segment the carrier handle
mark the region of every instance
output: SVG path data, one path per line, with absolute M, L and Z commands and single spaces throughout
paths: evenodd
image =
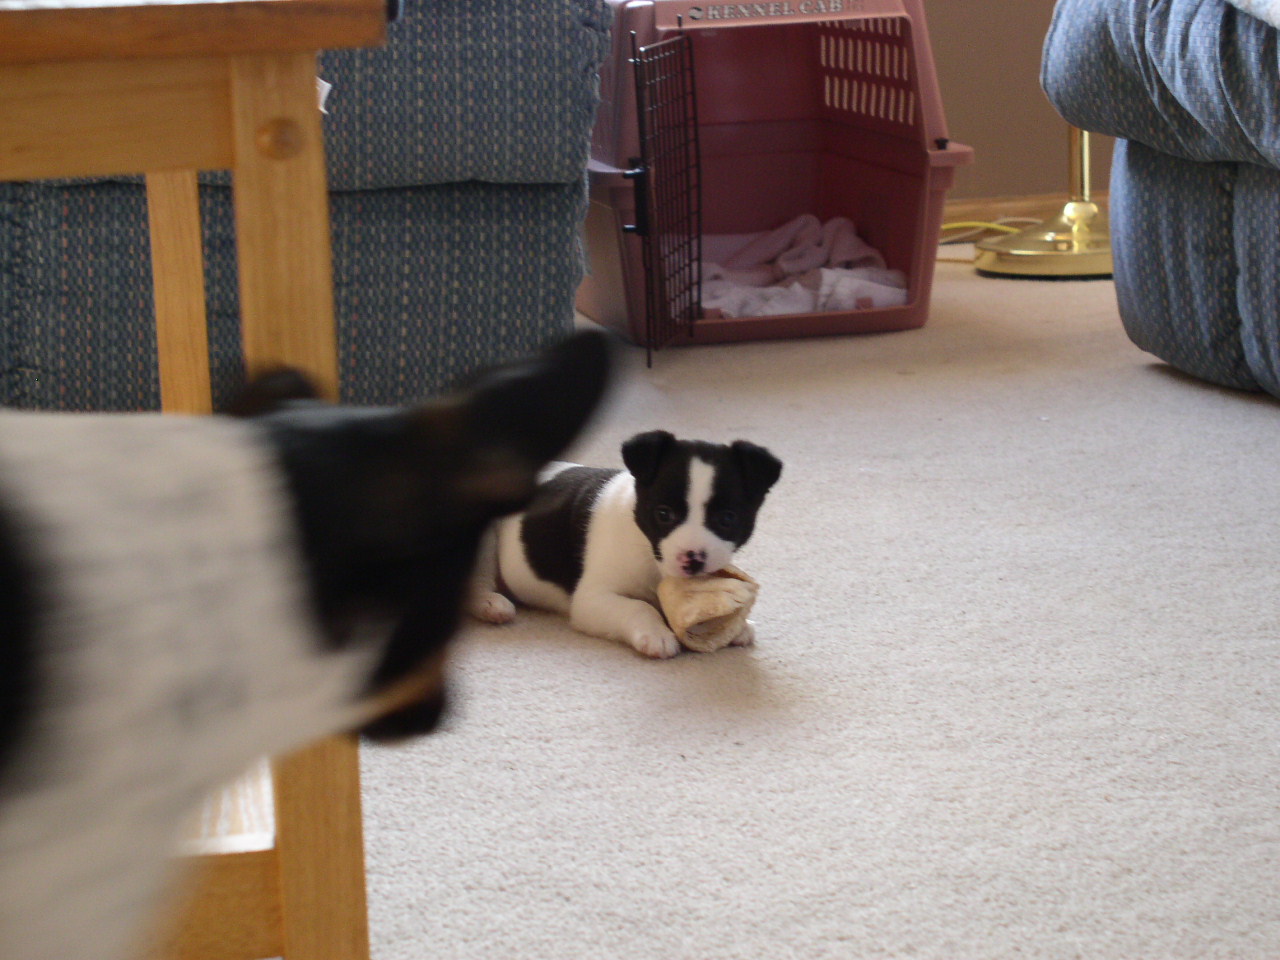
M 629 163 L 629 169 L 622 172 L 623 178 L 635 181 L 635 224 L 623 225 L 622 231 L 644 237 L 649 234 L 648 217 L 648 171 L 640 158 L 630 158 Z

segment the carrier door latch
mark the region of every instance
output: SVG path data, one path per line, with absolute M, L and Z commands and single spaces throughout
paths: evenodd
M 648 214 L 648 170 L 640 158 L 629 158 L 629 169 L 623 171 L 622 176 L 635 182 L 634 194 L 635 208 L 635 223 L 622 226 L 622 231 L 644 237 L 649 235 Z

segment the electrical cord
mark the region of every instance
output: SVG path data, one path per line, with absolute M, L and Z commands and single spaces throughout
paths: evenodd
M 1040 222 L 1034 218 L 1012 217 L 1006 217 L 993 221 L 959 221 L 943 224 L 941 228 L 942 233 L 961 228 L 967 232 L 941 239 L 940 243 L 947 244 L 968 242 L 990 231 L 1002 233 L 1016 233 L 1025 226 Z M 1011 226 L 1016 223 L 1020 226 Z
M 1035 218 L 1019 217 L 1002 217 L 992 221 L 956 221 L 943 224 L 940 229 L 939 247 L 954 245 L 970 244 L 991 232 L 1006 234 L 1018 233 L 1022 228 L 1041 222 Z M 951 262 L 972 263 L 974 256 L 972 252 L 968 257 L 954 256 L 939 256 L 939 262 Z M 949 231 L 960 230 L 964 232 L 945 237 Z

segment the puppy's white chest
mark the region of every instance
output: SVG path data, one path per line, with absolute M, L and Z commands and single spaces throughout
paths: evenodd
M 586 540 L 583 577 L 578 589 L 606 589 L 624 596 L 656 603 L 656 590 L 660 577 L 660 571 L 650 543 L 635 522 L 635 492 L 633 479 L 627 473 L 621 475 L 603 490 L 592 517 Z

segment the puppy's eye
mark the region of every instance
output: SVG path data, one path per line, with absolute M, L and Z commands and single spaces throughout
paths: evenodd
M 722 527 L 731 527 L 736 524 L 738 518 L 736 512 L 732 510 L 725 509 L 716 512 L 713 519 L 714 523 Z
M 675 520 L 675 514 L 670 508 L 664 505 L 655 506 L 653 513 L 654 519 L 659 525 L 668 526 L 674 524 Z

